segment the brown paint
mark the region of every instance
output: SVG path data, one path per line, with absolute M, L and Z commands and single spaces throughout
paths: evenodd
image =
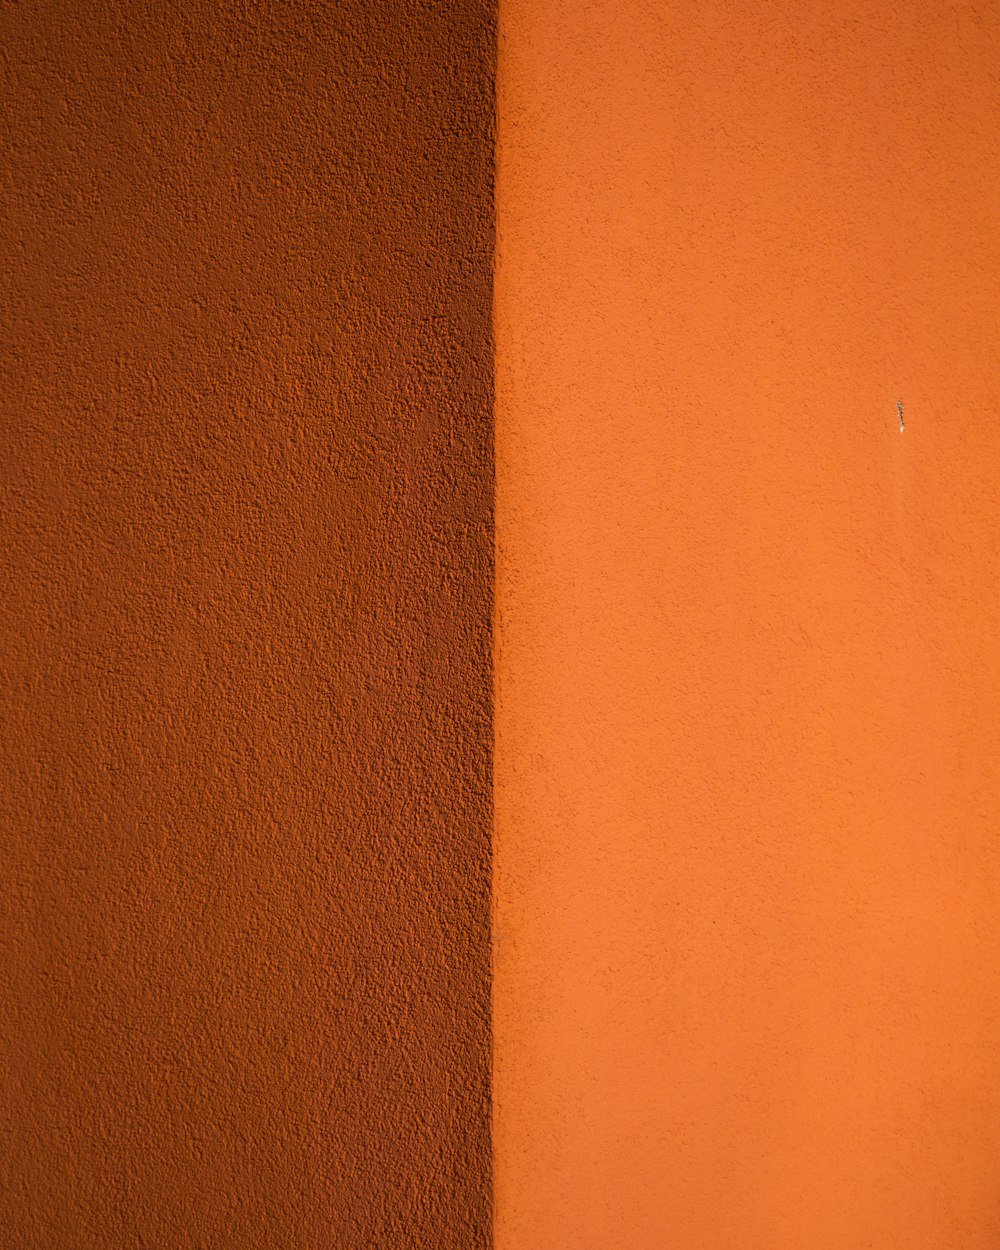
M 490 1239 L 488 1074 L 492 504 L 490 300 L 494 24 L 490 3 L 394 4 L 51 4 L 4 4 L 0 21 L 4 90 L 0 331 L 2 338 L 2 892 L 0 1243 L 21 1250 L 481 1247 Z
M 658 0 L 505 0 L 501 13 L 497 279 L 498 653 L 494 1111 L 498 1250 L 828 1250 L 986 1250 L 1000 1244 L 1000 894 L 1000 544 L 1000 457 L 996 325 L 1000 263 L 1000 17 L 996 8 L 962 4 L 665 4 Z

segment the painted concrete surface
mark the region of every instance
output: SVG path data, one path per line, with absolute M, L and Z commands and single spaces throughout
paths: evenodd
M 3 93 L 0 276 L 2 475 L 0 955 L 0 1244 L 21 1250 L 484 1247 L 490 1238 L 489 1068 L 490 600 L 492 570 L 489 309 L 492 244 L 493 8 L 476 0 L 382 4 L 26 3 L 0 12 Z
M 1000 914 L 1000 543 L 1000 433 L 996 337 L 1000 256 L 1000 16 L 993 6 L 945 4 L 662 3 L 657 0 L 506 0 L 501 9 L 497 288 L 498 652 L 494 1111 L 498 1250 L 804 1250 L 986 1250 L 1000 1244 Z

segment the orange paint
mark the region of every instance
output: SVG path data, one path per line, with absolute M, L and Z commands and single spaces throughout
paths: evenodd
M 27 0 L 0 6 L 0 62 L 6 106 L 0 128 L 0 516 L 0 1123 L 0 1246 L 7 1250 L 354 1250 L 370 1247 L 477 1250 L 490 1240 L 489 1037 L 492 515 L 490 288 L 492 259 L 493 7 L 478 0 L 412 5 Z
M 501 13 L 496 326 L 498 349 L 498 657 L 494 1106 L 498 1250 L 736 1250 L 992 1250 L 1000 1240 L 1000 769 L 1000 463 L 996 339 L 1000 262 L 1000 14 L 968 4 L 664 4 L 657 0 L 506 0 Z

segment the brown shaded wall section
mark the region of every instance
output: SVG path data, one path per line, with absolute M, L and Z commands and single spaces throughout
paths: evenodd
M 27 3 L 0 12 L 2 242 L 0 249 L 2 560 L 2 912 L 0 1244 L 21 1249 L 476 1247 L 490 1242 L 488 1079 L 492 504 L 490 305 L 494 20 L 488 1 L 284 4 Z
M 715 0 L 503 0 L 500 38 L 497 307 L 497 659 L 495 1013 L 496 1247 L 506 1250 L 990 1250 L 1000 1244 L 1000 444 L 997 320 L 1000 294 L 1000 6 L 971 4 Z

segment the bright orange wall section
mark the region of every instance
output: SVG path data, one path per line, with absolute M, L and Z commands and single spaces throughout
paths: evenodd
M 967 4 L 668 3 L 658 0 L 505 0 L 501 13 L 496 328 L 498 347 L 498 677 L 495 950 L 495 1118 L 497 1250 L 863 1250 L 993 1250 L 1000 1241 L 1000 540 L 1000 435 L 996 333 L 1000 291 L 1000 10 Z

